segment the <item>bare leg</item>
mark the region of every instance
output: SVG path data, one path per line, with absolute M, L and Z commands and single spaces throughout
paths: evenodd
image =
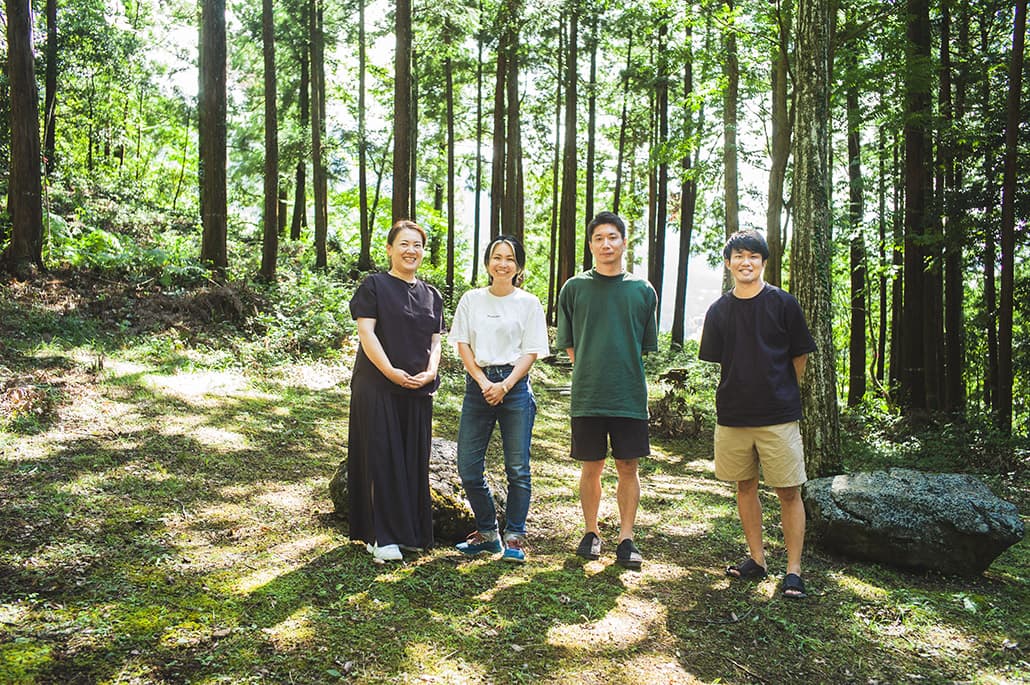
M 739 515 L 751 558 L 758 564 L 764 568 L 766 564 L 762 539 L 762 508 L 758 493 L 758 477 L 753 479 L 737 482 L 737 502 Z
M 592 532 L 600 536 L 598 525 L 598 514 L 601 495 L 601 477 L 605 463 L 605 459 L 594 461 L 581 461 L 580 499 L 585 525 L 585 532 Z
M 803 500 L 800 496 L 800 488 L 796 486 L 785 488 L 776 488 L 776 492 L 779 498 L 781 507 L 781 522 L 785 545 L 787 552 L 787 573 L 794 573 L 801 576 L 801 564 L 806 522 Z
M 620 516 L 620 528 L 619 541 L 633 538 L 635 519 L 639 504 L 640 496 L 640 485 L 638 473 L 638 467 L 639 459 L 620 459 L 615 461 L 618 475 L 617 494 L 617 500 Z

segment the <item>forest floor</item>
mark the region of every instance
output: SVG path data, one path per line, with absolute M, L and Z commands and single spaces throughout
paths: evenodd
M 731 489 L 713 477 L 709 434 L 693 440 L 654 442 L 654 455 L 642 463 L 642 498 L 637 541 L 646 558 L 641 571 L 626 571 L 613 563 L 617 518 L 610 472 L 601 511 L 605 546 L 601 560 L 585 563 L 571 553 L 582 532 L 577 495 L 578 467 L 567 458 L 567 370 L 539 363 L 533 373 L 539 411 L 535 433 L 529 561 L 519 567 L 488 558 L 465 559 L 446 544 L 395 565 L 377 566 L 333 516 L 326 485 L 346 453 L 349 364 L 354 351 L 269 365 L 239 351 L 236 342 L 193 344 L 200 333 L 259 304 L 247 291 L 184 293 L 162 301 L 116 281 L 65 277 L 30 290 L 0 286 L 0 682 L 5 683 L 676 683 L 1013 683 L 1030 681 L 1030 551 L 1025 541 L 1006 552 L 978 579 L 917 575 L 835 557 L 809 545 L 804 568 L 810 596 L 804 601 L 785 600 L 777 593 L 785 561 L 774 494 L 763 490 L 771 577 L 753 584 L 730 581 L 722 569 L 745 554 Z M 435 435 L 454 440 L 461 395 L 460 364 L 451 356 L 435 406 Z M 991 482 L 996 492 L 1027 510 L 1026 474 Z M 497 469 L 499 446 L 494 442 L 487 463 Z M 120 343 L 101 342 L 116 328 Z

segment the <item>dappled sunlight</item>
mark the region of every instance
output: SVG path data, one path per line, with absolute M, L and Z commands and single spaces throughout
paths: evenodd
M 290 385 L 312 391 L 322 391 L 349 382 L 351 374 L 349 367 L 342 364 L 328 364 L 312 363 L 310 364 L 294 364 L 283 366 L 278 374 L 280 381 Z
M 640 673 L 647 673 L 647 685 L 664 685 L 668 684 L 685 685 L 707 682 L 699 679 L 684 669 L 679 661 L 661 652 L 656 653 L 639 654 L 621 663 L 619 672 L 625 682 L 630 683 L 636 682 Z
M 27 615 L 28 611 L 25 607 L 12 604 L 0 604 L 0 625 L 12 625 L 19 622 Z
M 268 507 L 294 513 L 303 511 L 309 507 L 311 503 L 308 491 L 304 489 L 288 486 L 264 492 L 255 496 L 254 500 Z
M 169 416 L 164 420 L 161 433 L 166 436 L 186 437 L 192 439 L 216 452 L 241 451 L 248 448 L 250 444 L 246 436 L 240 433 L 223 428 L 199 423 L 196 415 L 189 414 L 178 416 Z
M 629 595 L 620 595 L 616 600 L 615 606 L 600 620 L 581 624 L 556 625 L 548 631 L 546 640 L 549 645 L 567 650 L 600 653 L 615 649 L 627 649 L 645 640 L 654 632 L 661 629 L 666 617 L 666 608 L 660 604 Z
M 199 371 L 172 375 L 146 374 L 141 378 L 141 385 L 170 397 L 182 400 L 197 406 L 217 406 L 224 397 L 231 395 L 272 399 L 269 395 L 253 392 L 242 393 L 249 383 L 247 377 L 237 371 Z
M 883 588 L 862 580 L 854 575 L 835 571 L 831 571 L 826 574 L 827 579 L 837 583 L 841 589 L 845 590 L 864 600 L 881 602 L 889 597 L 889 593 Z
M 492 681 L 484 665 L 492 661 L 489 652 L 477 651 L 469 656 L 480 659 L 484 663 L 476 663 L 466 660 L 463 655 L 444 652 L 439 645 L 425 642 L 412 642 L 407 645 L 404 651 L 406 662 L 401 665 L 397 681 L 404 682 L 438 683 L 452 685 L 462 685 Z
M 326 535 L 318 534 L 285 542 L 270 548 L 267 552 L 282 561 L 295 562 L 304 561 L 311 557 L 312 553 L 323 551 L 334 542 Z
M 247 573 L 240 576 L 233 586 L 233 590 L 240 595 L 248 595 L 276 580 L 278 578 L 291 569 L 285 569 L 274 563 L 262 568 L 256 568 Z
M 261 630 L 279 651 L 295 650 L 308 646 L 313 643 L 317 634 L 317 613 L 311 606 L 305 606 L 296 610 L 289 616 L 275 625 Z

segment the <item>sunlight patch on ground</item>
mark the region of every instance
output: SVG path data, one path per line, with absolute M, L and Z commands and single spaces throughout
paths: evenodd
M 2 604 L 0 607 L 0 625 L 12 625 L 17 623 L 23 619 L 28 611 L 23 607 L 10 604 Z
M 277 565 L 272 565 L 264 568 L 256 569 L 247 574 L 241 575 L 235 584 L 234 590 L 239 594 L 244 595 L 248 595 L 265 586 L 272 582 L 292 569 L 288 568 L 283 568 Z
M 866 601 L 872 601 L 881 602 L 890 595 L 885 589 L 866 582 L 846 573 L 834 572 L 830 572 L 826 574 L 827 579 L 832 579 L 843 589 Z
M 262 630 L 268 637 L 271 643 L 278 649 L 283 651 L 301 648 L 314 641 L 316 634 L 314 623 L 317 618 L 312 607 L 306 606 L 298 609 L 287 618 L 275 625 Z
M 311 536 L 288 541 L 270 548 L 269 553 L 282 561 L 305 561 L 311 556 L 311 552 L 327 549 L 331 542 L 330 537 L 321 534 Z
M 664 608 L 636 597 L 621 595 L 616 602 L 616 606 L 598 621 L 582 624 L 572 624 L 555 626 L 548 631 L 547 638 L 548 644 L 563 649 L 596 653 L 606 652 L 612 649 L 626 649 L 644 640 L 665 621 L 666 613 Z
M 444 652 L 439 645 L 421 642 L 408 643 L 405 652 L 408 663 L 401 666 L 402 678 L 401 682 L 435 683 L 455 685 L 490 682 L 485 667 L 481 664 L 473 663 Z M 490 658 L 489 652 L 478 653 L 488 662 Z
M 270 507 L 290 512 L 299 512 L 304 510 L 310 505 L 310 500 L 307 494 L 307 490 L 300 490 L 290 487 L 267 491 L 255 497 L 256 501 Z
M 342 364 L 300 364 L 285 366 L 281 372 L 281 378 L 289 384 L 314 391 L 325 390 L 348 382 L 351 375 L 349 367 Z
M 194 414 L 176 417 L 170 416 L 165 419 L 162 434 L 169 436 L 181 436 L 191 438 L 217 452 L 245 450 L 250 446 L 246 436 L 237 432 L 218 427 L 198 424 L 198 419 Z
M 634 682 L 641 672 L 647 674 L 648 685 L 662 685 L 667 684 L 686 685 L 704 682 L 685 670 L 680 663 L 662 654 L 641 654 L 621 664 L 621 672 L 627 682 Z
M 275 396 L 248 388 L 249 380 L 245 375 L 237 371 L 204 371 L 189 373 L 179 373 L 172 375 L 146 374 L 143 378 L 143 385 L 166 395 L 203 407 L 217 406 L 227 397 L 269 400 L 275 400 Z
M 697 479 L 686 479 L 682 477 L 663 474 L 653 474 L 642 478 L 642 488 L 645 495 L 662 495 L 681 498 L 688 496 L 688 493 L 704 493 L 726 498 L 731 498 L 735 495 L 731 485 L 712 480 L 708 481 Z

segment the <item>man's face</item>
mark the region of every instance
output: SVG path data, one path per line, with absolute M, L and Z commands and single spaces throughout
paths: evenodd
M 621 266 L 622 258 L 625 251 L 625 242 L 617 227 L 610 224 L 602 224 L 595 227 L 592 232 L 590 238 L 589 248 L 596 264 L 602 266 Z
M 761 254 L 744 249 L 734 249 L 731 253 L 730 258 L 725 262 L 733 277 L 736 284 L 743 285 L 751 284 L 760 280 L 765 261 Z

